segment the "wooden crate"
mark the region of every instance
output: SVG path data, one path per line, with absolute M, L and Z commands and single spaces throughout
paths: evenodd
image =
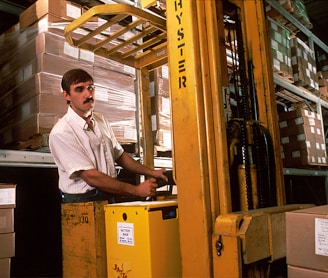
M 74 203 L 68 203 L 62 204 L 61 208 L 62 216 L 62 241 L 63 263 L 63 277 L 95 278 L 102 277 L 107 277 L 106 241 L 105 230 L 105 221 L 104 206 L 109 202 L 105 201 L 100 202 Z

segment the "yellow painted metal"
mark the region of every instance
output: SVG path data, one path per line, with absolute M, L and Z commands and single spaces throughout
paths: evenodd
M 153 277 L 159 278 L 176 277 L 181 277 L 181 259 L 179 245 L 179 235 L 178 212 L 177 202 L 174 200 L 169 201 L 137 202 L 123 203 L 105 206 L 106 243 L 107 249 L 107 267 L 108 277 L 150 278 Z M 124 271 L 120 276 L 119 270 Z M 127 274 L 123 277 L 122 274 Z
M 167 63 L 166 28 L 166 20 L 130 5 L 122 4 L 105 4 L 92 7 L 76 19 L 65 28 L 65 38 L 71 45 L 94 52 L 96 54 L 139 69 L 146 67 L 151 69 Z M 95 23 L 95 18 L 99 19 Z
M 222 245 L 221 254 L 213 253 L 214 277 L 225 277 L 229 278 L 236 277 L 244 277 L 243 269 L 249 265 L 253 271 L 252 264 L 266 259 L 268 263 L 276 259 L 286 257 L 285 242 L 285 223 L 283 220 L 285 217 L 285 212 L 307 207 L 312 205 L 301 205 L 295 204 L 247 211 L 237 212 L 221 215 L 217 218 L 214 230 L 213 244 L 217 244 L 218 240 Z M 258 269 L 254 268 L 254 271 L 259 271 Z
M 167 13 L 168 42 L 170 82 L 171 90 L 171 111 L 173 134 L 175 179 L 178 185 L 178 194 L 180 221 L 180 239 L 183 262 L 183 277 L 213 277 L 211 236 L 214 222 L 220 211 L 227 212 L 231 210 L 230 197 L 227 148 L 222 99 L 222 72 L 219 65 L 226 65 L 225 59 L 221 60 L 215 1 L 196 1 L 183 0 L 179 1 L 166 1 Z
M 218 239 L 223 246 L 222 252 L 220 256 L 217 255 L 217 251 L 213 248 L 213 263 L 214 267 L 213 272 L 213 277 L 232 278 L 242 277 L 242 257 L 240 253 L 241 247 L 241 241 L 239 237 L 232 235 L 223 233 L 218 236 L 213 234 L 213 246 L 216 246 Z
M 224 113 L 224 105 L 222 95 L 224 94 L 228 81 L 226 54 L 226 47 L 224 41 L 224 32 L 223 19 L 223 13 L 216 13 L 216 10 L 222 10 L 222 1 L 206 1 L 202 3 L 198 1 L 198 11 L 199 15 L 198 28 L 201 30 L 200 35 L 200 44 L 202 68 L 204 84 L 205 99 L 204 103 L 206 120 L 206 125 L 208 132 L 212 136 L 206 136 L 208 148 L 209 167 L 211 194 L 211 213 L 214 218 L 220 213 L 226 213 L 231 211 L 231 197 L 229 177 L 229 164 L 226 135 L 225 129 L 226 129 Z M 205 27 L 202 18 L 206 18 Z
M 152 142 L 154 143 L 152 130 L 153 131 L 151 119 L 151 100 L 150 85 L 149 72 L 147 68 L 142 69 L 138 70 L 138 77 L 140 92 L 140 109 L 141 115 L 142 135 L 141 141 L 143 150 L 143 163 L 149 167 L 154 168 L 154 150 Z
M 157 0 L 141 0 L 141 4 L 142 8 L 146 8 L 156 5 Z

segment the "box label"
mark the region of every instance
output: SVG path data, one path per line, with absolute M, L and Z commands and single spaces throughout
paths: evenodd
M 15 188 L 1 188 L 0 191 L 0 205 L 14 205 L 15 203 Z
M 118 244 L 133 246 L 134 246 L 134 227 L 133 223 L 131 223 L 117 222 L 117 232 Z
M 319 218 L 315 218 L 315 254 L 319 255 L 328 256 L 328 219 Z

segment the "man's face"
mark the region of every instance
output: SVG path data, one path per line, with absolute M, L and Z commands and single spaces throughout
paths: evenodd
M 91 80 L 86 82 L 81 82 L 76 84 L 72 84 L 70 87 L 70 91 L 69 95 L 68 93 L 64 91 L 63 95 L 66 100 L 70 102 L 70 105 L 75 112 L 79 115 L 83 117 L 88 116 L 93 109 L 95 104 L 95 88 Z

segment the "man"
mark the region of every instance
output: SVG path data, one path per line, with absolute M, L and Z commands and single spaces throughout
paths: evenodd
M 110 203 L 115 202 L 114 195 L 127 195 L 140 197 L 155 196 L 157 186 L 156 178 L 167 180 L 167 177 L 164 175 L 165 169 L 154 170 L 147 167 L 136 161 L 126 153 L 116 139 L 108 121 L 100 114 L 93 111 L 95 104 L 95 88 L 93 82 L 93 78 L 85 71 L 81 69 L 72 69 L 64 74 L 61 82 L 62 90 L 62 94 L 68 105 L 68 111 L 56 124 L 53 128 L 50 134 L 49 141 L 50 150 L 53 156 L 58 169 L 59 177 L 59 187 L 62 193 L 62 198 L 63 202 L 81 202 L 101 200 L 107 199 Z M 117 180 L 117 175 L 115 167 L 115 162 L 122 167 L 134 173 L 144 175 L 151 178 L 144 181 L 137 186 Z

